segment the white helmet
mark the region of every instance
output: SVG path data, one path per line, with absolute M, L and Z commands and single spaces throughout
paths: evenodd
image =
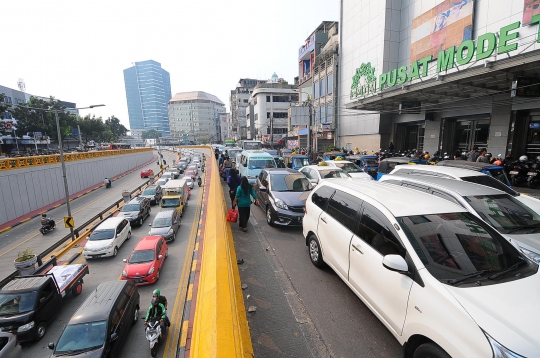
M 526 162 L 528 159 L 529 158 L 525 155 L 523 155 L 519 157 L 519 161 L 522 162 Z

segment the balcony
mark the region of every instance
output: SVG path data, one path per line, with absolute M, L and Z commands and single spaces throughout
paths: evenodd
M 311 72 L 302 77 L 299 77 L 298 82 L 298 86 L 300 86 L 304 83 L 311 79 L 312 78 L 312 74 Z

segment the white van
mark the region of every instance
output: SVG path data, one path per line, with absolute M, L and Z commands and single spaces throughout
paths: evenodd
M 93 231 L 83 249 L 83 257 L 86 259 L 111 256 L 116 257 L 118 252 L 118 248 L 127 240 L 131 237 L 131 227 L 129 222 L 127 219 L 119 217 L 111 217 L 104 221 Z
M 238 163 L 239 175 L 247 177 L 250 184 L 253 184 L 260 173 L 262 169 L 271 168 L 275 168 L 276 166 L 274 159 L 270 154 L 264 151 L 260 150 L 244 150 L 241 154 L 239 164 Z

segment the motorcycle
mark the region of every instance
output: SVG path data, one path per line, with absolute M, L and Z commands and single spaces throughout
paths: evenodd
M 525 162 L 524 162 L 517 161 L 512 164 L 513 168 L 511 169 L 509 173 L 512 186 L 519 186 L 527 183 L 528 177 L 529 168 L 527 163 Z
M 40 231 L 42 235 L 44 235 L 49 232 L 55 229 L 55 224 L 54 220 L 49 221 L 45 219 L 42 219 L 41 222 L 42 227 L 38 230 Z
M 112 182 L 113 181 L 109 180 L 105 182 L 105 186 L 108 190 L 109 187 L 110 189 L 112 185 Z
M 202 181 L 200 177 L 197 179 L 198 186 L 200 187 L 202 183 Z
M 151 351 L 151 356 L 154 357 L 157 355 L 158 345 L 160 341 L 164 339 L 165 332 L 162 332 L 159 318 L 155 317 L 150 319 L 147 323 L 145 329 L 146 338 L 149 342 L 150 347 Z
M 527 186 L 531 189 L 533 189 L 537 187 L 538 183 L 540 180 L 540 178 L 538 174 L 540 173 L 540 163 L 537 161 L 533 161 L 535 162 L 530 163 L 528 167 L 529 167 L 527 174 Z

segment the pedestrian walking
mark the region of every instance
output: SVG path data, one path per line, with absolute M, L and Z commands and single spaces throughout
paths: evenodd
M 227 181 L 229 188 L 229 193 L 231 201 L 232 207 L 234 210 L 235 206 L 234 201 L 236 196 L 236 192 L 241 182 L 241 177 L 236 170 L 236 169 L 232 168 L 229 172 L 229 178 L 228 176 Z
M 467 154 L 467 161 L 474 162 L 476 162 L 477 158 L 481 155 L 480 154 L 478 151 L 478 146 L 474 146 L 472 150 Z
M 484 147 L 481 151 L 481 153 L 476 160 L 476 162 L 487 163 L 489 163 L 489 156 L 487 156 L 487 149 L 485 148 Z
M 241 180 L 240 186 L 238 186 L 234 203 L 235 206 L 238 206 L 239 216 L 239 225 L 243 232 L 247 232 L 247 223 L 250 217 L 250 213 L 251 197 L 255 200 L 255 204 L 259 206 L 259 202 L 256 196 L 256 194 L 253 188 L 249 183 L 247 177 L 243 176 Z

